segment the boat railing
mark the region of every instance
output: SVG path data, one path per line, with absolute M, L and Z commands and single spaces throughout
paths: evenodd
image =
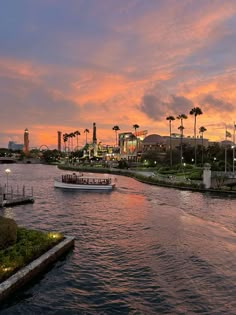
M 72 174 L 65 174 L 67 175 L 62 175 L 62 182 L 65 183 L 75 184 L 86 185 L 110 185 L 112 182 L 111 178 L 97 178 L 85 177 L 80 175 Z

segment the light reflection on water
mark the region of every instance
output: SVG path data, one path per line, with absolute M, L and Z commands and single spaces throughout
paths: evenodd
M 117 189 L 110 193 L 78 192 L 67 192 L 53 188 L 53 178 L 63 173 L 55 167 L 43 165 L 12 165 L 10 181 L 34 187 L 35 203 L 3 210 L 6 215 L 15 219 L 19 225 L 44 230 L 55 230 L 76 236 L 76 243 L 74 251 L 57 263 L 38 281 L 24 290 L 1 310 L 1 314 L 174 314 L 236 314 L 235 300 L 236 292 L 236 242 L 235 238 L 236 224 L 236 199 L 146 185 L 126 177 L 118 177 Z M 0 166 L 1 174 L 4 170 L 4 166 Z

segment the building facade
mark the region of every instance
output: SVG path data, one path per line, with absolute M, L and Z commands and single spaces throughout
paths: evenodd
M 8 149 L 14 151 L 22 151 L 24 146 L 23 144 L 17 144 L 17 143 L 13 141 L 9 141 L 8 145 Z

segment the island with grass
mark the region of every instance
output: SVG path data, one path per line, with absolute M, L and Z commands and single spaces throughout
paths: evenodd
M 74 238 L 72 237 L 65 236 L 61 233 L 55 232 L 48 232 L 28 229 L 18 226 L 14 220 L 9 218 L 0 217 L 0 301 L 8 297 L 10 294 L 23 285 L 48 267 L 48 265 L 54 262 L 63 254 L 74 246 Z

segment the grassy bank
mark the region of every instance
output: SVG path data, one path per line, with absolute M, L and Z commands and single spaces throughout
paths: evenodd
M 44 232 L 33 230 L 28 230 L 24 228 L 17 227 L 17 238 L 15 244 L 12 245 L 4 249 L 0 250 L 0 283 L 9 277 L 21 268 L 25 266 L 40 256 L 61 241 L 64 237 L 61 233 L 48 232 Z
M 148 184 L 164 186 L 167 187 L 182 188 L 203 189 L 203 187 L 197 183 L 191 182 L 181 181 L 181 180 L 177 182 L 167 182 L 166 180 L 162 179 L 157 176 L 148 176 L 140 173 L 145 170 L 132 170 L 110 168 L 96 167 L 71 166 L 65 165 L 59 165 L 58 168 L 65 170 L 84 172 L 113 174 L 131 177 Z M 150 171 L 150 169 L 147 170 Z
M 226 187 L 222 187 L 222 189 L 205 189 L 204 186 L 200 180 L 202 171 L 199 169 L 189 170 L 185 170 L 185 172 L 173 172 L 162 170 L 158 174 L 155 169 L 152 168 L 153 174 L 149 176 L 141 173 L 147 171 L 151 171 L 151 169 L 124 169 L 108 168 L 100 167 L 82 166 L 58 165 L 58 168 L 63 170 L 83 172 L 112 174 L 126 176 L 134 178 L 137 180 L 147 184 L 155 185 L 165 187 L 196 191 L 204 192 L 229 194 L 236 195 L 236 191 L 230 190 Z M 185 179 L 188 178 L 188 180 Z

